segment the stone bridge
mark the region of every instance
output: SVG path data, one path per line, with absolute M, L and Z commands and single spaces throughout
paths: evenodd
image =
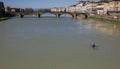
M 87 13 L 75 12 L 67 12 L 59 11 L 61 12 L 51 11 L 40 11 L 38 12 L 32 14 L 34 14 L 39 18 L 44 14 L 45 14 L 49 13 L 54 15 L 58 18 L 60 18 L 61 15 L 66 14 L 71 16 L 72 18 L 77 19 L 77 17 L 86 18 L 87 18 L 89 14 Z M 19 17 L 23 18 L 25 14 L 19 14 Z

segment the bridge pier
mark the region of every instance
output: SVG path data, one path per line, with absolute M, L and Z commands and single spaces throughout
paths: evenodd
M 19 14 L 19 17 L 22 18 L 25 16 L 23 14 Z
M 40 18 L 41 15 L 39 14 L 37 14 L 37 18 Z
M 76 19 L 77 19 L 77 13 L 73 13 L 73 18 Z
M 56 14 L 56 17 L 59 18 L 60 18 L 60 14 Z

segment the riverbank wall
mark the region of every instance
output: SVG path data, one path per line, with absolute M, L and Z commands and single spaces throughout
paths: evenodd
M 88 19 L 92 19 L 105 22 L 114 23 L 120 23 L 120 18 L 116 18 L 113 16 L 107 16 L 103 15 L 105 16 L 95 15 L 91 15 L 93 16 L 89 16 Z
M 0 17 L 0 21 L 6 20 L 10 19 L 10 17 Z

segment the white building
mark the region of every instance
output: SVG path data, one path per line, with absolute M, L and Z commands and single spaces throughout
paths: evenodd
M 97 12 L 97 8 L 96 7 L 98 3 L 96 2 L 90 2 L 86 3 L 86 4 L 83 8 L 84 10 L 90 13 L 96 13 Z
M 109 7 L 109 3 L 107 2 L 102 2 L 98 3 L 98 5 L 96 6 L 97 10 L 97 14 L 101 15 L 106 14 L 107 14 Z
M 72 6 L 67 7 L 66 10 L 68 12 L 75 12 L 76 10 L 76 5 L 72 5 Z
M 78 5 L 77 3 L 75 8 L 76 10 L 74 11 L 78 12 L 82 12 L 82 8 L 84 3 L 79 3 Z
M 50 10 L 53 12 L 64 12 L 65 10 L 65 8 L 63 7 L 57 8 L 59 7 L 55 7 Z
M 50 10 L 52 11 L 58 11 L 58 9 L 59 8 L 55 7 Z

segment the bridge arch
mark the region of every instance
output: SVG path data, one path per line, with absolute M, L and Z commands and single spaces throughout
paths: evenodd
M 68 12 L 61 12 L 60 15 L 61 16 L 65 14 L 70 15 L 73 19 L 74 17 L 74 15 L 72 13 Z
M 79 17 L 83 19 L 87 18 L 88 16 L 88 14 L 84 13 L 74 13 L 74 17 L 76 20 L 78 16 Z
M 45 14 L 50 14 L 56 16 L 54 13 L 48 12 L 44 12 L 40 13 L 37 13 L 41 16 Z
M 74 15 L 72 13 L 68 12 L 42 12 L 37 14 L 39 14 L 39 16 L 41 16 L 45 14 L 50 14 L 54 15 L 59 18 L 60 17 L 65 14 L 69 15 L 74 18 Z

